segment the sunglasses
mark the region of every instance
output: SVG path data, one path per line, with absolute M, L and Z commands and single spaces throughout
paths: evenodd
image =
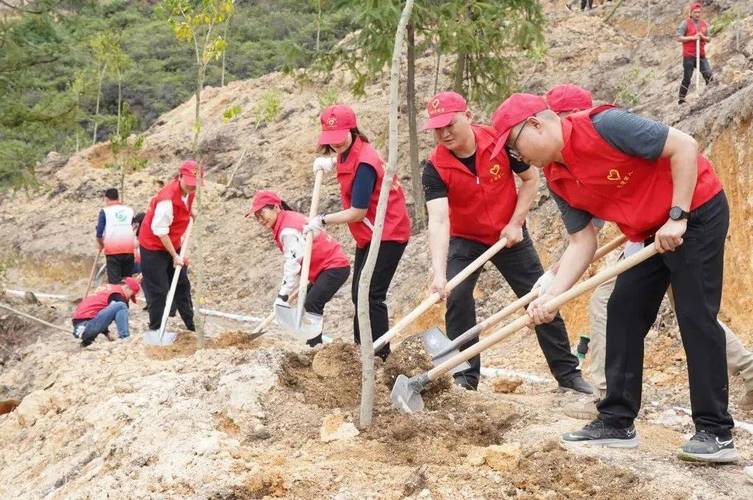
M 518 150 L 516 149 L 517 143 L 521 134 L 525 127 L 528 123 L 528 121 L 525 121 L 519 130 L 511 144 L 507 146 L 508 152 L 513 158 L 519 161 L 522 161 L 522 156 Z

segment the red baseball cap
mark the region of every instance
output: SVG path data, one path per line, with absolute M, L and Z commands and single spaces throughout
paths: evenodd
M 690 4 L 690 11 L 691 13 L 696 10 L 701 10 L 702 8 L 702 4 L 699 2 L 695 2 Z
M 592 95 L 590 91 L 576 85 L 570 84 L 562 84 L 551 88 L 545 95 L 545 99 L 550 109 L 556 113 L 576 111 L 586 109 L 593 107 Z
M 321 132 L 318 143 L 321 145 L 341 144 L 345 141 L 351 129 L 356 128 L 357 126 L 356 116 L 353 110 L 348 105 L 337 104 L 328 107 L 323 110 L 320 116 L 321 128 Z
M 125 277 L 124 281 L 128 287 L 133 292 L 130 298 L 133 303 L 137 303 L 136 296 L 140 290 L 140 286 L 139 281 L 132 277 Z
M 193 160 L 187 160 L 180 166 L 179 173 L 182 179 L 186 185 L 191 186 L 196 186 L 197 182 L 197 173 L 200 174 L 201 180 L 201 185 L 203 185 L 203 179 L 204 173 L 203 168 L 199 169 L 195 161 Z
M 523 93 L 515 93 L 506 99 L 496 110 L 492 116 L 492 124 L 499 134 L 496 144 L 491 156 L 496 157 L 504 147 L 512 128 L 528 118 L 536 114 L 549 108 L 546 101 L 541 97 L 536 95 Z
M 252 200 L 251 207 L 244 217 L 250 217 L 263 208 L 270 205 L 275 206 L 280 206 L 282 202 L 280 196 L 271 191 L 257 191 Z
M 442 128 L 448 125 L 452 120 L 454 113 L 467 111 L 467 104 L 465 99 L 459 94 L 455 92 L 448 91 L 441 92 L 432 97 L 427 103 L 427 111 L 430 118 L 422 124 L 422 130 Z

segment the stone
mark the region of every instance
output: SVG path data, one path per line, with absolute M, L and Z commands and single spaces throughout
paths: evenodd
M 344 421 L 344 417 L 341 415 L 329 415 L 324 417 L 322 425 L 320 429 L 320 440 L 325 443 L 340 440 L 344 440 L 352 438 L 360 434 L 360 433 L 353 423 Z
M 36 421 L 50 410 L 55 408 L 55 404 L 51 395 L 47 392 L 42 390 L 38 390 L 27 395 L 16 409 L 16 414 L 18 422 L 21 426 L 28 427 L 34 425 Z
M 468 454 L 466 458 L 466 462 L 470 465 L 475 466 L 482 466 L 485 462 L 485 455 L 486 449 L 482 447 L 473 447 Z
M 494 445 L 486 448 L 485 457 L 486 464 L 493 469 L 499 472 L 507 472 L 515 470 L 519 467 L 522 453 L 520 443 L 515 442 L 499 445 Z
M 506 394 L 515 392 L 520 385 L 524 382 L 520 379 L 502 377 L 498 377 L 492 380 L 492 388 L 494 392 Z

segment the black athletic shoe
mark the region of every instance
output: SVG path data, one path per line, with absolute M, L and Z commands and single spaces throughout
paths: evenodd
M 686 103 L 686 99 L 682 98 L 681 97 L 678 101 L 678 105 L 682 105 Z
M 563 390 L 570 390 L 585 394 L 593 394 L 594 390 L 592 386 L 583 379 L 580 373 L 578 373 L 569 379 L 565 380 L 559 382 L 559 388 Z
M 581 430 L 562 434 L 559 443 L 565 447 L 598 446 L 613 448 L 634 448 L 638 446 L 639 442 L 635 428 L 632 424 L 629 428 L 618 428 L 608 427 L 605 423 L 597 419 L 584 426 Z
M 681 447 L 678 457 L 683 460 L 694 461 L 717 463 L 727 463 L 739 460 L 739 455 L 734 446 L 733 439 L 730 437 L 726 439 L 721 439 L 716 435 L 704 430 L 699 431 Z
M 306 344 L 310 347 L 312 348 L 318 345 L 323 343 L 322 334 L 319 334 L 319 335 L 311 339 L 306 340 Z
M 476 391 L 478 387 L 478 379 L 473 378 L 468 376 L 461 372 L 454 375 L 454 383 L 459 386 L 467 390 Z

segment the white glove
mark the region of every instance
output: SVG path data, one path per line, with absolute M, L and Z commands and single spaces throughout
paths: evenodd
M 309 233 L 313 233 L 314 237 L 318 236 L 324 229 L 324 225 L 323 221 L 324 215 L 320 214 L 310 219 L 304 227 L 302 232 L 304 237 Z
M 332 159 L 329 157 L 317 157 L 313 163 L 313 169 L 314 173 L 319 172 L 317 171 L 330 172 L 333 168 L 334 164 Z
M 548 270 L 534 283 L 533 288 L 534 290 L 539 288 L 539 295 L 544 294 L 551 285 L 556 275 L 552 271 Z

